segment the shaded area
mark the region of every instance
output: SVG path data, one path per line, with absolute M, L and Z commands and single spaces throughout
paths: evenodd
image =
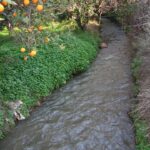
M 33 113 L 29 119 L 19 124 L 5 140 L 0 143 L 0 149 L 7 150 L 79 150 L 134 150 L 134 137 L 132 124 L 128 116 L 128 113 L 130 109 L 131 99 L 131 90 L 130 57 L 130 48 L 126 36 L 120 28 L 107 20 L 104 20 L 102 34 L 106 42 L 109 42 L 108 48 L 102 50 L 89 70 L 81 75 L 76 77 L 65 86 L 58 90 L 50 96 L 46 98 L 47 100 L 44 104 Z

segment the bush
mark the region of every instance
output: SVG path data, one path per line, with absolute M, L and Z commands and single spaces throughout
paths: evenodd
M 10 99 L 10 101 L 19 99 L 23 101 L 30 106 L 35 101 L 42 96 L 45 96 L 55 88 L 64 83 L 69 79 L 71 74 L 76 72 L 85 70 L 90 62 L 96 55 L 96 43 L 97 43 L 91 35 L 88 35 L 88 38 L 86 37 L 88 33 L 73 34 L 69 33 L 65 33 L 55 37 L 55 41 L 54 41 L 47 45 L 42 45 L 38 47 L 39 51 L 37 58 L 32 59 L 27 62 L 21 62 L 19 54 L 20 53 L 17 49 L 16 45 L 12 42 L 7 43 L 3 44 L 0 48 L 1 71 L 0 78 L 1 78 L 0 83 L 0 98 L 5 101 Z

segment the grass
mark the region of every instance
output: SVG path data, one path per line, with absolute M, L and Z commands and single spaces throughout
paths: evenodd
M 146 122 L 142 120 L 138 119 L 135 123 L 136 133 L 136 149 L 139 150 L 150 150 L 150 145 L 148 141 L 148 139 L 146 135 L 147 135 L 147 131 L 148 127 Z
M 99 38 L 96 36 L 86 32 L 79 31 L 79 30 L 71 32 L 63 30 L 61 33 L 60 27 L 57 26 L 57 34 L 54 29 L 54 31 L 52 34 L 54 40 L 50 42 L 46 45 L 39 45 L 37 55 L 35 58 L 31 58 L 26 61 L 23 61 L 23 57 L 25 54 L 20 54 L 20 49 L 21 45 L 19 45 L 13 41 L 13 39 L 9 37 L 6 30 L 0 33 L 0 88 L 0 105 L 2 108 L 0 114 L 0 138 L 4 138 L 4 130 L 7 123 L 6 118 L 11 115 L 8 114 L 9 109 L 3 105 L 9 102 L 19 100 L 23 101 L 27 110 L 24 110 L 24 112 L 29 111 L 31 107 L 35 105 L 39 99 L 48 95 L 55 89 L 65 84 L 72 76 L 72 75 L 83 71 L 88 68 L 90 63 L 96 56 L 98 48 Z M 11 116 L 9 120 L 11 120 Z
M 147 134 L 148 132 L 147 133 L 148 126 L 146 122 L 147 121 L 145 121 L 138 117 L 139 115 L 139 113 L 138 112 L 134 112 L 132 115 L 132 117 L 134 121 L 135 132 L 136 144 L 136 149 L 139 150 L 150 150 L 150 144 L 148 140 Z M 138 97 L 137 96 L 140 91 L 140 86 L 138 81 L 140 76 L 140 70 L 142 62 L 140 58 L 139 57 L 135 57 L 132 62 L 131 69 L 132 69 L 132 73 L 134 84 L 133 90 L 134 94 L 134 97 Z
M 139 57 L 135 57 L 132 62 L 131 67 L 131 68 L 133 79 L 134 84 L 133 89 L 133 93 L 136 98 L 140 90 L 140 86 L 138 81 L 140 76 L 140 69 L 142 61 L 141 60 Z

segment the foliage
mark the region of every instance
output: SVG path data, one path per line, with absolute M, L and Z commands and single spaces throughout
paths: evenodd
M 11 35 L 15 38 L 17 42 L 22 43 L 23 48 L 29 52 L 35 51 L 37 46 L 41 43 L 41 41 L 43 38 L 40 34 L 43 29 L 43 26 L 42 26 L 45 22 L 45 16 L 44 18 L 45 12 L 44 10 L 43 12 L 43 6 L 44 8 L 45 1 L 32 0 L 32 2 L 28 0 L 18 1 L 9 0 L 5 0 L 6 3 L 5 8 L 3 13 L 2 11 L 2 17 L 6 23 L 7 27 L 8 28 Z M 2 0 L 1 4 L 2 3 L 3 5 L 4 0 Z M 28 55 L 32 57 L 34 56 L 32 55 Z
M 36 48 L 42 43 L 48 44 L 49 38 L 52 36 L 48 31 L 44 38 L 42 33 L 41 35 L 41 32 L 46 29 L 49 23 L 53 22 L 53 20 L 58 20 L 61 15 L 62 18 L 65 17 L 68 19 L 74 19 L 77 23 L 77 24 L 83 31 L 86 27 L 86 23 L 87 24 L 90 18 L 95 17 L 99 20 L 101 15 L 109 10 L 109 8 L 107 11 L 107 7 L 115 9 L 118 5 L 118 3 L 120 7 L 117 8 L 117 11 L 114 11 L 115 16 L 120 20 L 124 17 L 129 16 L 133 10 L 132 6 L 131 4 L 130 6 L 128 2 L 121 2 L 116 0 L 115 2 L 110 2 L 106 0 L 68 0 L 62 0 L 64 1 L 58 0 L 47 1 L 45 0 L 24 0 L 20 1 L 14 0 L 0 0 L 5 9 L 1 13 L 1 15 L 4 20 L 3 22 L 5 22 L 10 32 L 16 40 L 17 42 L 22 43 L 22 48 L 26 49 L 24 51 L 20 50 L 23 54 L 26 50 L 29 54 L 23 58 L 26 60 L 30 57 L 34 57 L 37 53 L 38 49 Z M 32 54 L 34 50 L 34 55 L 32 55 Z
M 96 12 L 96 7 L 97 3 L 100 3 L 100 1 L 94 0 L 82 0 L 78 1 L 74 1 L 77 3 L 74 3 L 73 8 L 74 16 L 75 14 L 75 19 L 79 27 L 83 30 L 86 28 L 86 25 L 91 17 L 94 16 L 98 18 L 99 17 L 98 12 L 97 10 Z
M 136 149 L 139 150 L 148 150 L 150 149 L 150 145 L 148 141 L 148 137 L 146 136 L 147 134 L 148 129 L 148 125 L 146 121 L 142 120 L 139 116 L 139 113 L 137 111 L 132 114 L 132 115 L 134 122 L 135 131 L 136 145 Z M 136 98 L 139 93 L 140 89 L 139 81 L 140 75 L 140 70 L 142 62 L 140 58 L 139 57 L 135 57 L 133 60 L 131 67 L 132 73 L 134 84 L 133 93 L 134 91 L 134 95 Z
M 53 19 L 55 20 L 59 18 L 64 19 L 74 18 L 81 29 L 84 29 L 90 18 L 95 17 L 99 20 L 101 15 L 105 13 L 111 9 L 116 9 L 118 5 L 125 6 L 121 4 L 128 4 L 128 2 L 123 1 L 121 2 L 117 0 L 113 1 L 101 0 L 62 0 L 64 1 L 58 0 L 47 1 L 45 0 L 31 0 L 33 1 L 25 0 L 21 1 L 13 0 L 1 0 L 2 2 L 5 1 L 9 3 L 5 6 L 5 13 L 2 13 L 3 17 L 8 21 L 11 28 L 12 29 L 17 26 L 20 30 L 20 28 L 28 31 L 31 32 L 36 31 L 32 29 L 35 28 L 40 25 L 38 24 L 41 22 L 45 24 L 52 21 Z M 40 12 L 37 8 L 39 4 L 40 5 L 44 6 L 44 9 Z M 123 9 L 121 8 L 122 9 L 118 9 L 118 11 Z M 121 14 L 123 13 L 118 13 Z
M 30 101 L 27 103 L 31 103 L 40 96 L 44 96 L 48 94 L 49 90 L 53 90 L 55 85 L 59 86 L 61 84 L 65 83 L 68 78 L 69 80 L 70 73 L 74 73 L 78 70 L 83 71 L 89 63 L 89 59 L 95 55 L 95 47 L 90 44 L 96 43 L 92 39 L 87 41 L 81 41 L 84 40 L 80 38 L 81 35 L 72 36 L 71 33 L 66 33 L 64 34 L 56 35 L 55 40 L 51 43 L 47 45 L 42 45 L 37 48 L 40 50 L 36 59 L 30 59 L 27 63 L 23 62 L 19 59 L 18 53 L 19 53 L 16 49 L 16 45 L 12 46 L 12 42 L 3 44 L 0 49 L 0 57 L 1 63 L 3 69 L 1 73 L 1 77 L 5 77 L 0 81 L 1 90 L 0 88 L 0 95 L 3 100 L 15 100 L 19 99 L 24 100 L 28 99 Z M 78 49 L 76 48 L 78 43 Z M 11 52 L 10 50 L 11 47 Z
M 1 2 L 0 4 L 2 5 L 4 1 L 8 4 L 3 7 L 5 8 L 3 12 L 0 13 L 2 21 L 6 25 L 8 30 L 9 30 L 11 36 L 15 39 L 17 43 L 22 45 L 22 48 L 19 50 L 23 53 L 26 52 L 30 53 L 23 57 L 25 61 L 30 57 L 34 57 L 37 53 L 38 49 L 37 48 L 41 43 L 46 44 L 48 43 L 51 36 L 50 32 L 47 29 L 49 25 L 53 20 L 57 20 L 57 15 L 61 12 L 62 12 L 66 9 L 66 5 L 68 4 L 67 0 L 64 0 L 63 3 L 59 0 L 55 0 L 48 2 L 45 0 L 24 0 L 20 1 L 14 0 L 0 0 Z M 42 33 L 44 30 L 44 36 Z
M 136 3 L 135 3 L 124 2 L 120 3 L 118 7 L 116 8 L 118 9 L 114 9 L 108 12 L 107 12 L 106 16 L 110 17 L 111 19 L 111 20 L 115 21 L 123 26 L 123 29 L 127 32 L 129 32 L 131 30 L 130 23 L 131 23 L 133 18 L 132 17 L 135 11 L 137 6 L 136 7 Z
M 136 135 L 136 149 L 139 150 L 148 150 L 150 149 L 150 145 L 148 141 L 148 137 L 146 136 L 147 134 L 148 125 L 147 124 L 145 121 L 140 119 L 135 115 L 134 118 L 135 122 L 134 123 L 136 131 L 135 133 Z

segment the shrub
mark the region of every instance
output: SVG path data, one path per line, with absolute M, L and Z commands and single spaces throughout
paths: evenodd
M 92 59 L 96 56 L 96 52 L 97 40 L 91 35 L 87 33 L 74 33 L 66 32 L 58 35 L 54 33 L 55 38 L 51 39 L 52 41 L 46 45 L 44 44 L 38 46 L 39 51 L 36 58 L 28 60 L 28 62 L 24 62 L 19 59 L 25 55 L 24 53 L 20 57 L 20 52 L 17 47 L 19 47 L 13 41 L 7 42 L 0 46 L 0 60 L 1 68 L 0 79 L 1 77 L 0 84 L 1 87 L 0 92 L 0 97 L 3 101 L 22 100 L 28 105 L 34 104 L 35 101 L 41 97 L 46 95 L 54 89 L 59 86 L 65 83 L 70 78 L 71 74 L 81 71 L 85 70 L 89 64 Z

